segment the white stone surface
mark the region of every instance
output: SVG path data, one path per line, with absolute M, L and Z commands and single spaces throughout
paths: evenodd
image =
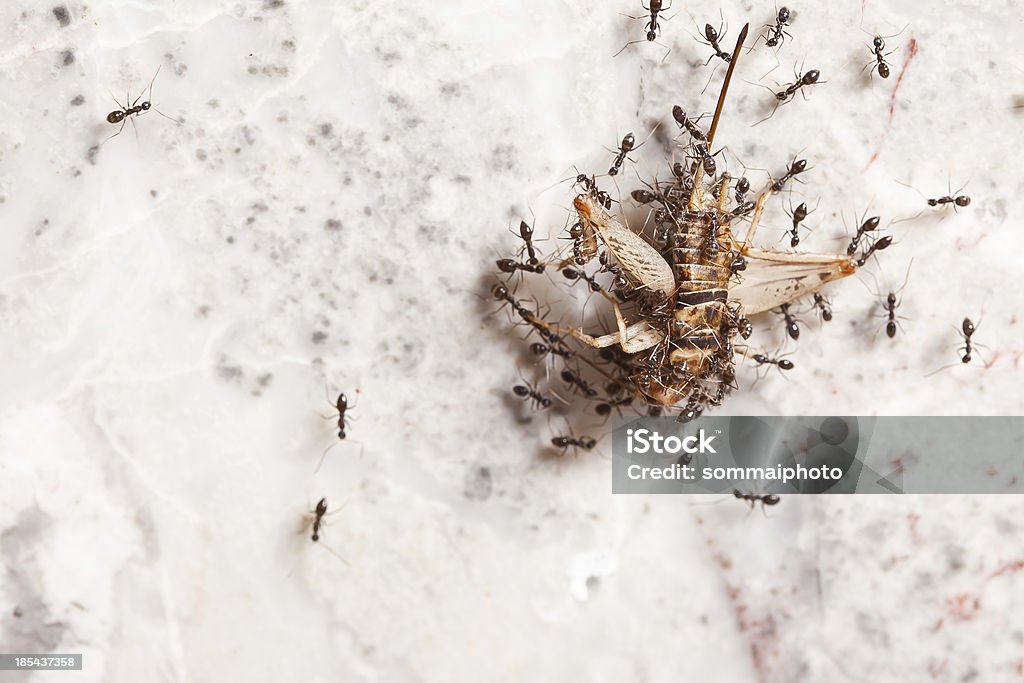
M 672 104 L 710 112 L 724 68 L 711 74 L 695 23 L 720 22 L 718 4 L 677 0 L 663 25 L 664 48 L 643 43 L 611 55 L 644 32 L 638 2 L 297 2 L 68 2 L 66 27 L 46 3 L 11 0 L 0 8 L 0 515 L 0 651 L 85 653 L 83 674 L 7 675 L 31 681 L 523 681 L 1014 681 L 1024 676 L 1021 573 L 1024 504 L 1014 497 L 790 498 L 764 515 L 729 501 L 611 496 L 608 456 L 541 457 L 551 432 L 543 417 L 519 423 L 508 399 L 521 347 L 487 297 L 494 260 L 517 246 L 507 225 L 533 213 L 556 237 L 565 223 L 575 169 L 603 171 L 620 136 L 663 126 L 621 175 L 623 193 L 663 167 Z M 1021 415 L 1021 143 L 1024 138 L 1024 31 L 1018 2 L 795 3 L 792 36 L 776 55 L 761 45 L 742 60 L 719 135 L 729 166 L 780 170 L 798 152 L 814 166 L 792 199 L 821 200 L 807 247 L 841 249 L 848 225 L 869 208 L 889 219 L 914 217 L 924 200 L 897 180 L 936 196 L 967 182 L 968 210 L 932 212 L 888 227 L 897 242 L 863 278 L 830 288 L 837 320 L 821 328 L 809 312 L 792 373 L 746 382 L 722 413 Z M 105 116 L 129 86 L 134 99 L 160 66 L 151 101 L 181 126 L 150 111 L 113 140 Z M 754 127 L 770 110 L 772 88 L 801 64 L 820 69 L 825 82 Z M 335 446 L 315 473 L 322 450 L 334 442 L 324 387 L 358 397 L 347 442 Z M 901 285 L 911 259 L 900 337 L 886 339 L 873 293 Z M 730 45 L 744 20 L 756 31 L 776 12 L 772 2 L 721 4 Z M 958 366 L 954 328 L 966 314 L 977 320 L 986 363 Z M 869 77 L 871 33 L 897 34 L 889 40 L 892 78 Z M 315 546 L 301 516 L 323 495 L 338 509 Z M 769 244 L 784 234 L 785 217 L 776 202 L 765 229 Z M 893 97 L 911 39 L 919 49 Z

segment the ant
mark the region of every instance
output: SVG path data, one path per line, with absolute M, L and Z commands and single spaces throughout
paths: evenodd
M 830 322 L 833 318 L 833 314 L 830 305 L 831 302 L 819 293 L 813 294 L 814 304 L 818 309 L 823 321 Z
M 513 386 L 513 393 L 522 398 L 530 398 L 535 405 L 543 409 L 549 408 L 552 404 L 551 399 L 541 394 L 532 386 L 528 382 L 523 385 L 517 385 Z
M 613 409 L 623 406 L 630 406 L 634 400 L 632 396 L 628 396 L 623 398 L 609 398 L 608 402 L 603 402 L 596 405 L 594 410 L 599 416 L 607 418 L 611 413 Z
M 701 158 L 705 174 L 709 176 L 714 176 L 717 172 L 717 165 L 713 155 L 709 151 L 706 142 L 699 142 L 694 145 L 694 152 Z
M 696 140 L 702 142 L 706 142 L 706 135 L 699 129 L 694 121 L 688 118 L 684 111 L 678 104 L 673 107 L 673 116 L 677 123 L 691 135 Z
M 534 342 L 529 347 L 532 353 L 538 356 L 542 356 L 549 353 L 557 355 L 567 359 L 573 358 L 576 354 L 571 350 L 555 344 L 549 345 L 538 342 Z
M 791 210 L 792 227 L 789 233 L 791 237 L 790 242 L 791 248 L 796 248 L 800 243 L 799 230 L 801 222 L 811 213 L 815 210 L 808 210 L 806 203 L 802 201 L 796 208 Z
M 735 198 L 737 204 L 742 204 L 746 194 L 750 189 L 750 184 L 748 179 L 744 176 L 739 179 L 735 187 Z
M 568 369 L 564 369 L 561 373 L 561 379 L 569 385 L 580 389 L 586 396 L 591 398 L 597 395 L 598 392 L 594 389 L 585 381 L 572 371 Z
M 967 364 L 971 362 L 974 348 L 972 341 L 972 337 L 976 330 L 976 326 L 969 318 L 965 317 L 962 323 L 961 328 L 962 334 L 965 344 L 957 350 L 961 350 L 965 353 L 960 357 L 963 364 Z
M 337 414 L 338 440 L 346 440 L 346 434 L 345 430 L 348 425 L 348 418 L 345 414 L 349 407 L 348 399 L 344 393 L 339 393 L 335 402 L 330 404 L 337 410 Z
M 786 359 L 773 359 L 764 354 L 756 354 L 751 358 L 760 365 L 764 365 L 768 364 L 775 365 L 781 370 L 786 370 L 784 371 L 792 370 L 795 366 L 793 362 Z
M 807 169 L 807 161 L 804 159 L 794 159 L 787 169 L 783 176 L 773 182 L 771 188 L 771 192 L 780 192 L 788 180 L 806 171 Z
M 328 402 L 337 412 L 337 424 L 338 432 L 337 436 L 339 441 L 343 441 L 347 439 L 346 429 L 349 424 L 349 418 L 346 411 L 350 408 L 347 396 L 342 392 L 340 392 L 335 402 L 331 403 L 328 396 Z M 331 443 L 324 451 L 315 471 L 319 471 L 327 453 L 337 443 Z M 325 417 L 325 419 L 333 419 L 333 417 Z
M 743 216 L 755 209 L 757 205 L 752 201 L 746 201 L 736 206 L 730 214 L 732 220 Z
M 496 265 L 501 272 L 508 273 L 513 273 L 518 270 L 540 274 L 544 272 L 545 268 L 545 264 L 539 263 L 521 263 L 509 258 L 503 258 L 496 261 Z M 536 259 L 531 259 L 531 261 L 536 261 Z
M 763 508 L 766 506 L 772 506 L 777 505 L 781 500 L 781 496 L 774 494 L 761 494 L 743 493 L 734 488 L 733 493 L 735 498 L 744 500 L 749 503 L 751 510 L 755 505 L 757 501 L 761 502 Z
M 125 106 L 113 98 L 119 109 L 111 111 L 106 118 L 107 122 L 113 124 L 121 123 L 119 130 L 108 138 L 105 142 L 121 134 L 127 121 L 131 120 L 134 128 L 134 120 L 129 117 L 140 115 L 152 109 L 162 116 L 179 124 L 181 122 L 162 113 L 151 104 L 152 92 L 153 85 L 162 65 L 160 65 L 152 78 L 148 89 L 149 97 L 140 104 L 139 100 L 143 98 L 141 93 L 128 107 L 127 103 L 130 99 L 130 91 L 126 92 Z
M 783 26 L 788 26 L 791 19 L 791 12 L 787 7 L 783 6 L 778 10 L 774 27 L 770 24 L 766 25 L 769 29 L 765 37 L 767 46 L 772 47 L 781 46 L 785 39 L 784 36 L 792 37 L 788 32 L 784 31 Z
M 650 0 L 649 6 L 644 6 L 641 1 L 642 8 L 650 13 L 650 20 L 645 24 L 646 36 L 646 41 L 651 42 L 657 42 L 660 26 L 658 22 L 658 15 L 662 10 L 671 8 L 671 3 L 666 7 L 663 8 L 662 0 Z M 631 45 L 642 42 L 644 40 L 638 40 L 629 42 L 613 56 L 613 58 L 618 56 L 622 52 Z M 641 17 L 629 16 L 633 19 L 643 18 Z
M 890 74 L 890 69 L 884 58 L 887 54 L 891 54 L 891 52 L 883 54 L 885 43 L 884 39 L 880 36 L 876 35 L 873 39 L 873 53 L 876 60 L 876 70 L 880 77 L 884 79 L 888 78 Z M 870 62 L 868 66 L 872 65 Z
M 928 205 L 932 207 L 948 204 L 954 204 L 955 207 L 966 207 L 970 205 L 972 199 L 968 196 L 964 195 L 951 196 L 947 195 L 939 198 L 931 198 L 927 199 Z
M 875 231 L 879 227 L 880 220 L 880 216 L 873 216 L 862 222 L 861 226 L 857 230 L 856 235 L 852 238 L 847 250 L 847 255 L 852 256 L 856 251 L 862 238 L 866 233 Z
M 319 542 L 319 533 L 323 518 L 327 514 L 328 505 L 326 499 L 322 497 L 317 504 L 314 512 L 315 516 L 313 521 L 311 541 L 315 542 Z
M 789 312 L 790 304 L 783 304 L 780 308 L 780 314 L 784 317 L 786 324 L 786 331 L 790 338 L 794 340 L 798 340 L 800 332 L 797 319 Z
M 533 242 L 533 230 L 531 226 L 522 220 L 519 229 L 519 235 L 524 242 L 529 256 L 528 263 L 533 266 L 538 266 L 539 263 Z
M 562 271 L 563 276 L 567 279 L 572 280 L 582 279 L 583 281 L 587 282 L 592 292 L 602 292 L 603 289 L 593 276 L 587 275 L 584 271 L 575 269 L 570 267 L 566 267 Z
M 629 152 L 633 150 L 635 142 L 635 138 L 633 133 L 627 133 L 622 139 L 619 150 L 611 168 L 609 169 L 608 174 L 612 176 L 617 175 L 624 160 Z
M 596 441 L 588 436 L 576 437 L 571 434 L 568 436 L 556 436 L 551 439 L 552 445 L 561 449 L 560 455 L 564 455 L 571 446 L 577 449 L 581 448 L 588 451 L 595 447 Z
M 806 86 L 818 84 L 820 76 L 820 70 L 814 69 L 805 72 L 801 77 L 797 71 L 798 78 L 793 84 L 786 86 L 783 90 L 773 91 L 767 86 L 761 85 L 772 92 L 776 100 L 775 107 L 769 115 L 755 124 L 755 126 L 773 117 L 778 108 L 794 97 L 796 93 Z M 803 95 L 807 99 L 806 94 Z
M 910 266 L 908 266 L 907 274 L 903 283 L 899 289 L 894 291 L 889 291 L 882 305 L 887 320 L 885 326 L 886 335 L 891 339 L 896 337 L 897 328 L 903 329 L 897 320 L 903 316 L 896 316 L 896 309 L 901 305 L 902 301 L 896 297 L 904 290 L 909 279 Z
M 887 235 L 874 242 L 862 256 L 857 259 L 857 264 L 859 267 L 863 267 L 871 256 L 877 251 L 883 250 L 889 247 L 892 243 L 893 239 L 891 235 Z
M 720 34 L 711 24 L 706 24 L 704 31 L 704 35 L 706 39 L 706 44 L 710 45 L 715 52 L 708 60 L 705 65 L 709 64 L 716 56 L 727 63 L 731 62 L 731 55 L 721 49 L 719 42 L 720 38 L 724 39 L 724 33 Z

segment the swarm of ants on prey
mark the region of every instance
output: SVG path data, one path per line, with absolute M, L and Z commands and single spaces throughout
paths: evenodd
M 655 181 L 630 193 L 633 200 L 649 209 L 649 218 L 641 231 L 633 231 L 612 211 L 612 196 L 600 188 L 597 176 L 581 173 L 575 177 L 574 222 L 567 229 L 567 247 L 545 259 L 533 237 L 533 228 L 523 220 L 518 231 L 524 245 L 516 256 L 496 261 L 503 280 L 490 291 L 516 324 L 527 329 L 531 352 L 563 366 L 548 375 L 561 380 L 567 390 L 590 401 L 594 413 L 606 418 L 625 409 L 653 415 L 675 415 L 680 422 L 691 421 L 738 389 L 737 364 L 744 356 L 755 364 L 791 370 L 795 363 L 759 352 L 747 343 L 753 331 L 750 317 L 773 309 L 785 318 L 787 335 L 796 340 L 800 329 L 789 308 L 794 302 L 811 297 L 823 320 L 832 320 L 831 308 L 820 290 L 825 284 L 855 274 L 873 254 L 892 245 L 892 236 L 876 237 L 880 218 L 864 219 L 844 253 L 821 254 L 760 248 L 753 242 L 767 201 L 808 168 L 805 159 L 793 159 L 786 170 L 755 195 L 746 177 L 736 179 L 719 170 L 713 146 L 730 84 L 750 26 L 742 28 L 731 54 L 718 47 L 718 33 L 709 25 L 705 33 L 717 55 L 728 67 L 711 124 L 706 131 L 678 105 L 671 112 L 681 132 L 671 179 Z M 585 286 L 609 321 L 599 332 L 600 322 L 574 326 L 546 318 L 549 310 L 533 297 L 520 294 L 521 284 L 546 273 L 550 281 Z M 551 407 L 560 393 L 524 383 L 513 387 L 514 394 L 541 409 Z M 818 83 L 819 72 L 812 69 L 775 95 L 776 107 L 792 98 L 802 87 Z M 633 133 L 624 136 L 607 175 L 616 177 L 628 153 L 637 147 Z M 809 212 L 805 203 L 791 210 L 790 247 L 799 246 L 801 223 Z M 551 443 L 560 449 L 594 447 L 593 438 L 557 435 Z M 768 36 L 780 43 L 788 9 Z

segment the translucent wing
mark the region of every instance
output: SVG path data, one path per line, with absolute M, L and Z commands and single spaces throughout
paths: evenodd
M 594 228 L 610 252 L 621 265 L 642 287 L 671 295 L 675 288 L 675 281 L 671 268 L 658 251 L 640 236 L 630 231 L 589 197 L 585 195 L 581 195 L 574 201 L 579 215 Z
M 753 315 L 811 295 L 828 282 L 840 279 L 853 274 L 857 267 L 855 260 L 845 255 L 795 254 L 768 252 L 750 248 L 745 255 L 748 265 L 742 273 L 742 280 L 730 287 L 729 296 L 741 300 L 745 316 Z

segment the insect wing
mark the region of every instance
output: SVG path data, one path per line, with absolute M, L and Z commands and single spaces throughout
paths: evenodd
M 851 275 L 857 270 L 854 262 L 846 256 L 805 254 L 791 254 L 767 252 L 751 248 L 746 254 L 748 266 L 742 274 L 742 281 L 730 287 L 730 297 L 740 300 L 745 315 L 752 315 L 769 310 L 813 294 L 826 283 Z

